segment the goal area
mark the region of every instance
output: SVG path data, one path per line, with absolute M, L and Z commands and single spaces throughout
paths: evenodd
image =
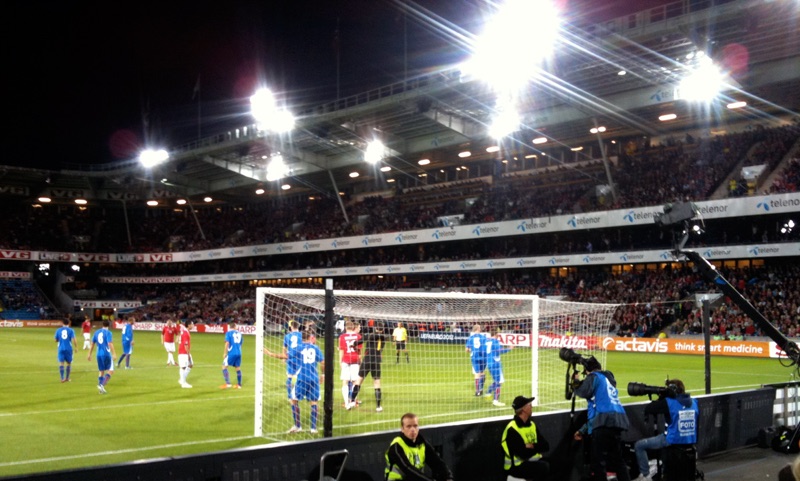
M 568 347 L 585 356 L 595 355 L 605 366 L 605 351 L 599 347 L 599 338 L 607 334 L 616 304 L 579 303 L 544 299 L 531 295 L 480 294 L 455 292 L 399 292 L 332 290 L 333 307 L 326 317 L 326 290 L 258 287 L 256 295 L 256 343 L 255 435 L 280 441 L 322 437 L 324 417 L 330 417 L 331 435 L 336 436 L 395 430 L 402 415 L 408 412 L 416 413 L 425 425 L 511 415 L 511 401 L 518 395 L 535 396 L 535 411 L 567 409 L 571 404 L 565 395 L 567 364 L 558 357 L 559 348 Z M 285 336 L 292 320 L 314 335 L 312 339 L 323 352 L 333 351 L 332 366 L 325 366 L 331 374 L 322 381 L 320 392 L 332 391 L 332 402 L 325 406 L 326 395 L 321 394 L 318 409 L 318 433 L 309 433 L 311 408 L 308 401 L 298 401 L 302 432 L 287 433 L 294 424 L 288 395 L 286 361 L 261 355 L 264 347 L 274 353 L 282 353 Z M 367 374 L 360 386 L 357 404 L 351 407 L 346 403 L 347 383 L 342 380 L 337 341 L 346 322 L 359 326 L 362 338 L 383 334 L 382 342 L 375 344 L 381 349 L 380 379 L 377 383 L 372 374 Z M 476 382 L 466 340 L 476 330 L 497 340 L 505 352 L 499 355 L 501 370 L 497 380 L 486 369 L 484 383 Z M 392 338 L 397 327 L 404 328 L 407 334 L 405 349 Z M 325 329 L 334 330 L 332 345 L 325 345 Z M 499 391 L 490 392 L 493 382 L 500 381 Z

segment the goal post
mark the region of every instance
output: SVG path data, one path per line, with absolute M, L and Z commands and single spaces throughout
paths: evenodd
M 325 289 L 259 288 L 256 295 L 256 343 L 255 435 L 282 441 L 321 436 L 308 433 L 311 407 L 303 400 L 298 404 L 303 432 L 286 434 L 293 420 L 288 399 L 286 365 L 277 359 L 264 358 L 262 351 L 265 346 L 272 352 L 281 352 L 287 327 L 292 320 L 314 333 L 318 347 L 329 355 L 333 351 L 332 406 L 319 406 L 318 431 L 323 424 L 322 413 L 330 415 L 333 436 L 392 430 L 405 412 L 413 412 L 425 419 L 426 425 L 508 415 L 512 399 L 518 395 L 535 396 L 537 410 L 566 409 L 563 373 L 567 365 L 558 358 L 558 348 L 569 347 L 587 356 L 594 355 L 604 364 L 606 352 L 599 349 L 598 337 L 606 334 L 616 305 L 553 301 L 530 295 L 481 294 L 454 292 L 398 292 L 334 290 L 333 321 L 341 327 L 346 320 L 360 326 L 362 338 L 381 339 L 377 345 L 382 354 L 378 381 L 372 371 L 361 382 L 357 405 L 348 407 L 347 398 L 350 385 L 341 379 L 337 341 L 340 332 L 334 332 L 332 345 L 324 345 Z M 501 368 L 486 369 L 483 383 L 474 374 L 466 341 L 474 329 L 494 338 L 505 353 L 499 354 Z M 397 327 L 405 329 L 408 337 L 404 348 L 391 337 Z

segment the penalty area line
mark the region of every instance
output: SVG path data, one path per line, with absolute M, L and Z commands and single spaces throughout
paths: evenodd
M 247 439 L 253 439 L 253 436 L 245 436 L 241 437 L 237 437 L 212 440 L 194 441 L 190 442 L 169 444 L 157 446 L 134 448 L 93 453 L 72 455 L 10 462 L 0 463 L 0 467 L 7 467 L 31 464 L 47 463 L 61 461 L 72 460 L 100 456 L 107 456 L 131 453 L 143 452 L 180 447 L 205 444 L 246 440 Z

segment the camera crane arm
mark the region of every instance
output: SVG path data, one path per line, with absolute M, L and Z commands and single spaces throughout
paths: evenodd
M 684 255 L 696 265 L 704 277 L 717 286 L 740 308 L 783 350 L 794 365 L 800 366 L 800 348 L 795 342 L 790 340 L 771 323 L 740 293 L 717 271 L 715 267 L 696 251 L 677 249 L 676 254 Z

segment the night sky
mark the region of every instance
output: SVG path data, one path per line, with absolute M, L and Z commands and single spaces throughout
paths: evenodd
M 402 13 L 401 0 L 281 0 L 210 2 L 159 1 L 115 2 L 40 2 L 15 0 L 4 5 L 5 30 L 6 128 L 11 130 L 1 164 L 41 168 L 63 168 L 63 163 L 98 164 L 133 158 L 144 145 L 178 146 L 198 137 L 198 117 L 204 136 L 251 122 L 248 99 L 257 85 L 267 85 L 294 110 L 335 99 L 338 91 L 342 97 L 401 80 L 406 70 L 410 76 L 460 61 L 468 55 L 462 44 L 433 23 L 445 19 L 450 29 L 476 32 L 490 8 L 484 0 L 420 0 L 414 4 L 435 14 L 436 20 L 426 24 Z M 573 0 L 566 7 L 570 21 L 601 20 L 628 13 L 625 2 Z M 665 1 L 647 0 L 636 10 Z

